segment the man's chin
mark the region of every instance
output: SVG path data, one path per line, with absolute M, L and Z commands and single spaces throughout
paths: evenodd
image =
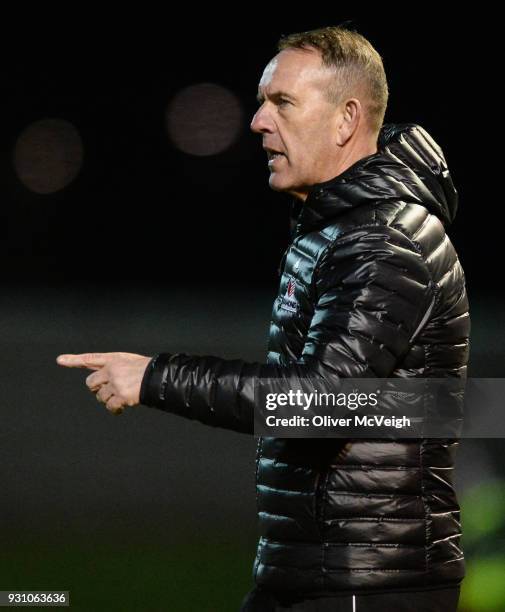
M 269 181 L 269 185 L 272 190 L 289 194 L 295 197 L 300 199 L 305 200 L 307 194 L 306 189 L 297 186 L 290 183 L 286 180 L 282 181 L 280 176 L 279 176 L 274 172 L 270 174 Z
M 271 189 L 275 191 L 284 192 L 288 191 L 289 192 L 292 187 L 289 183 L 281 178 L 277 172 L 271 172 L 269 179 L 269 185 Z

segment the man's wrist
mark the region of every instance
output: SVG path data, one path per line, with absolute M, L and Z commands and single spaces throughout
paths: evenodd
M 168 365 L 168 361 L 171 356 L 171 353 L 159 353 L 153 357 L 147 366 L 141 384 L 139 400 L 141 404 L 152 407 L 159 407 L 164 398 L 163 388 L 166 383 L 163 379 Z

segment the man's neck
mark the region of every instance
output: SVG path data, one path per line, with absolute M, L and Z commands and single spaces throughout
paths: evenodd
M 336 171 L 333 178 L 338 176 L 361 159 L 362 159 L 378 152 L 377 144 L 363 143 L 360 147 L 352 148 L 342 154 L 336 167 Z
M 362 142 L 353 147 L 354 146 L 349 147 L 346 152 L 344 149 L 337 163 L 332 171 L 332 176 L 330 176 L 326 179 L 323 179 L 319 182 L 324 182 L 338 176 L 361 159 L 370 155 L 377 153 L 378 150 L 376 141 L 372 143 L 368 142 Z M 293 192 L 292 195 L 296 198 L 305 202 L 308 195 L 308 190 L 297 193 Z

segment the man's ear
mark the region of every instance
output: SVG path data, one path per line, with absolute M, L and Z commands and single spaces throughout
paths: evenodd
M 340 111 L 338 115 L 337 134 L 337 139 L 336 144 L 340 146 L 344 146 L 357 129 L 362 113 L 362 109 L 361 102 L 356 98 L 350 98 L 342 103 Z

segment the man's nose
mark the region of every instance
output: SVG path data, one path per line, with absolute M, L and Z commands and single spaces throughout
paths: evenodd
M 273 132 L 273 123 L 270 118 L 268 113 L 263 106 L 255 113 L 252 119 L 250 126 L 250 128 L 253 132 L 258 133 Z

